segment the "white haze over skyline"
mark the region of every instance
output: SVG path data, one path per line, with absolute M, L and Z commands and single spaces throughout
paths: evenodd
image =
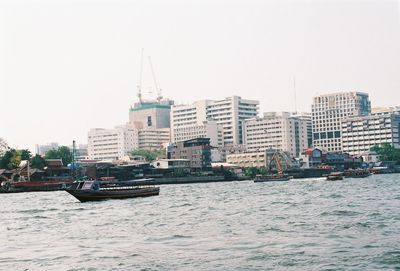
M 312 96 L 331 92 L 355 90 L 369 93 L 373 106 L 400 106 L 400 10 L 398 1 L 215 1 L 208 0 L 198 1 L 121 1 L 104 0 L 100 1 L 0 1 L 0 135 L 13 147 L 34 149 L 34 145 L 52 142 L 68 145 L 75 139 L 80 143 L 86 143 L 88 129 L 96 127 L 110 128 L 128 122 L 128 109 L 136 100 L 140 63 L 140 50 L 144 48 L 145 59 L 143 85 L 145 97 L 154 86 L 146 56 L 151 55 L 158 82 L 163 90 L 163 96 L 175 100 L 177 104 L 188 103 L 202 99 L 221 99 L 228 96 L 236 95 L 260 101 L 260 113 L 268 111 L 295 111 L 293 77 L 296 77 L 297 103 L 298 111 L 310 111 Z

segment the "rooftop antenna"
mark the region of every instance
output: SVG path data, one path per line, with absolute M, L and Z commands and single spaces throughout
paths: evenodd
M 154 70 L 151 58 L 152 57 L 148 56 L 148 59 L 150 66 L 152 74 L 155 87 L 157 94 L 157 99 L 158 103 L 160 103 L 163 97 L 162 96 L 161 89 L 159 87 Z
M 142 47 L 141 52 L 140 68 L 139 83 L 137 86 L 138 90 L 138 94 L 137 94 L 139 101 L 140 104 L 142 104 L 142 81 L 143 65 L 143 58 L 144 50 Z
M 297 100 L 296 85 L 296 80 L 294 75 L 293 77 L 293 83 L 294 95 L 295 111 L 296 116 L 297 114 Z

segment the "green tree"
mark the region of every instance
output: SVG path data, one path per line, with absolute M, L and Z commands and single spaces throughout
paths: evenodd
M 32 157 L 31 152 L 27 149 L 22 149 L 24 150 L 20 150 L 21 160 L 28 160 Z
M 257 167 L 247 167 L 249 168 L 245 168 L 244 171 L 244 175 L 250 177 L 255 177 L 259 172 Z
M 63 164 L 66 165 L 72 162 L 72 154 L 71 150 L 67 147 L 66 146 L 62 146 L 57 149 L 53 149 L 47 152 L 45 156 L 45 159 L 62 159 Z
M 152 150 L 142 149 L 136 149 L 131 152 L 132 157 L 133 156 L 143 156 L 146 160 L 147 161 L 153 161 L 158 157 L 165 156 L 165 149 Z
M 41 156 L 38 154 L 35 155 L 35 156 L 30 159 L 30 166 L 33 168 L 43 169 L 46 165 L 45 159 Z
M 0 168 L 7 169 L 13 169 L 13 167 L 11 161 L 14 156 L 16 152 L 16 150 L 15 149 L 11 149 L 7 151 L 0 157 Z
M 380 160 L 383 161 L 396 161 L 399 165 L 400 163 L 400 149 L 397 149 L 387 143 L 384 143 L 384 144 L 372 146 L 371 151 L 375 151 L 379 156 L 380 154 Z
M 22 159 L 21 158 L 21 152 L 20 150 L 16 150 L 13 155 L 10 161 L 10 164 L 12 164 L 8 167 L 13 168 L 18 168 Z

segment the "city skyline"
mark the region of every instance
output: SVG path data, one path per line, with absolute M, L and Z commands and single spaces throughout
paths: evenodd
M 188 5 L 180 1 L 175 1 L 167 5 L 159 1 L 144 2 L 134 1 L 105 2 L 95 5 L 89 1 L 67 3 L 60 1 L 52 3 L 41 2 L 19 5 L 17 1 L 1 1 L 0 6 L 0 83 L 2 104 L 0 110 L 2 121 L 0 135 L 13 147 L 34 149 L 35 144 L 58 142 L 63 145 L 70 145 L 73 139 L 85 143 L 89 129 L 97 127 L 109 128 L 128 122 L 129 108 L 136 100 L 141 48 L 152 57 L 157 79 L 163 90 L 163 96 L 180 104 L 205 99 L 216 100 L 235 95 L 260 101 L 260 113 L 271 111 L 295 111 L 294 92 L 296 87 L 298 111 L 311 112 L 312 96 L 341 91 L 361 91 L 369 93 L 373 106 L 398 106 L 400 83 L 400 39 L 398 34 L 400 29 L 398 1 L 372 2 L 340 2 L 310 3 L 305 1 L 231 2 L 192 2 Z M 148 90 L 154 91 L 149 65 L 145 61 L 143 83 L 144 95 L 149 96 Z

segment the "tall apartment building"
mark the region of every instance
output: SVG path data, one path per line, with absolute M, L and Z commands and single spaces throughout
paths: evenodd
M 321 95 L 313 98 L 312 113 L 313 147 L 320 147 L 328 151 L 342 151 L 342 136 L 341 132 L 342 126 L 342 119 L 352 116 L 361 116 L 368 115 L 371 111 L 371 106 L 368 94 L 366 93 L 358 92 L 352 91 L 354 92 L 344 92 L 331 94 Z
M 377 115 L 394 114 L 400 114 L 400 106 L 397 106 L 393 107 L 376 107 L 371 109 L 371 115 Z
M 342 125 L 342 131 L 343 151 L 353 155 L 359 155 L 370 150 L 371 147 L 385 143 L 387 143 L 396 148 L 400 148 L 399 136 L 400 132 L 400 115 L 393 113 L 382 114 L 357 117 L 350 117 L 343 120 Z
M 197 138 L 210 138 L 210 144 L 214 147 L 223 147 L 222 132 L 222 127 L 213 121 L 207 121 L 207 107 L 210 101 L 206 100 L 200 100 L 202 101 L 197 101 L 190 105 L 176 105 L 171 107 L 171 140 L 174 142 L 179 142 Z
M 259 101 L 243 99 L 238 96 L 232 96 L 226 98 L 222 100 L 212 101 L 208 104 L 207 109 L 207 119 L 214 121 L 222 127 L 223 146 L 232 146 L 239 145 L 243 144 L 243 123 L 245 119 L 253 118 L 258 116 L 259 106 Z
M 270 148 L 288 152 L 294 157 L 299 157 L 302 152 L 311 146 L 311 116 L 307 114 L 298 115 L 293 113 L 285 112 L 268 112 L 261 118 L 255 118 L 244 120 L 244 142 L 246 146 L 246 150 L 249 152 L 263 151 Z
M 129 125 L 121 125 L 123 126 L 118 126 L 113 129 L 109 129 L 97 128 L 91 129 L 88 134 L 88 155 L 89 159 L 98 160 L 113 160 L 120 159 L 125 156 L 131 151 L 139 147 L 138 129 L 136 129 Z
M 198 101 L 190 105 L 181 105 L 173 106 L 171 110 L 171 133 L 172 141 L 177 142 L 201 137 L 210 138 L 211 145 L 215 147 L 232 146 L 243 144 L 242 135 L 242 126 L 245 119 L 257 117 L 258 113 L 258 108 L 259 102 L 254 100 L 246 100 L 236 96 L 232 96 L 219 101 L 205 100 Z

